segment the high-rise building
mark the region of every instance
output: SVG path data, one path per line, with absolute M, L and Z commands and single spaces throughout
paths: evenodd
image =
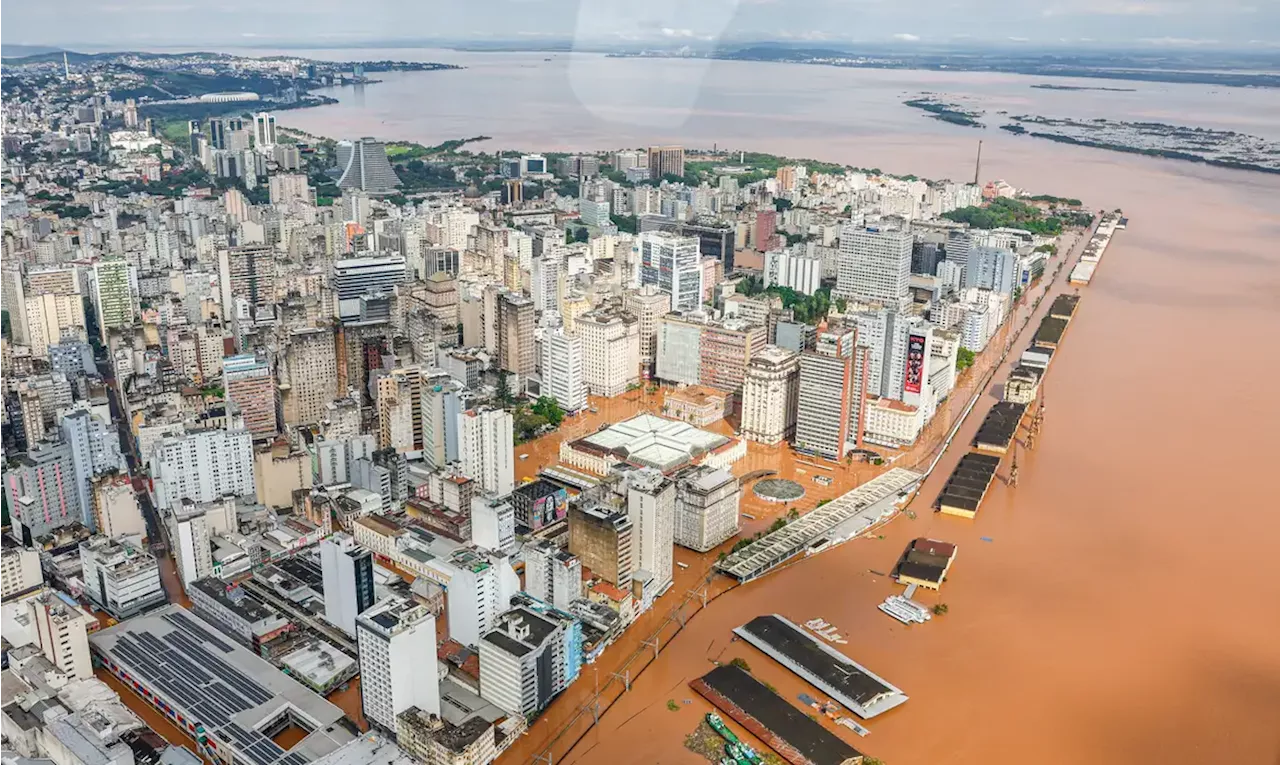
M 637 291 L 626 293 L 623 300 L 624 309 L 638 319 L 639 339 L 639 358 L 642 371 L 646 377 L 653 374 L 657 353 L 658 319 L 671 311 L 671 296 L 659 290 L 655 284 L 649 284 L 642 287 Z
M 642 234 L 652 232 L 666 232 L 681 236 L 692 236 L 698 238 L 698 249 L 703 258 L 713 258 L 721 263 L 723 274 L 733 273 L 735 266 L 734 257 L 737 235 L 736 229 L 732 224 L 711 218 L 701 218 L 693 222 L 684 221 L 652 214 L 642 216 L 639 229 Z M 657 188 L 649 188 L 656 194 Z
M 639 383 L 640 376 L 639 365 L 640 340 L 639 323 L 632 314 L 608 308 L 602 308 L 582 314 L 575 321 L 575 330 L 582 340 L 583 356 L 583 380 L 589 393 L 596 396 L 611 397 L 621 395 L 631 386 Z
M 703 326 L 699 347 L 701 356 L 700 361 L 699 383 L 733 394 L 740 393 L 747 368 L 753 355 L 763 350 L 768 344 L 767 328 L 761 324 L 754 324 L 744 319 L 731 318 L 716 322 L 708 322 Z
M 66 601 L 51 589 L 45 588 L 41 592 L 19 602 L 19 607 L 25 606 L 35 622 L 37 641 L 45 657 L 58 669 L 74 680 L 86 680 L 93 677 L 93 668 L 88 639 L 88 630 L 91 625 L 96 628 L 97 620 L 92 614 Z
M 345 532 L 339 532 L 321 541 L 319 546 L 323 576 L 325 619 L 350 635 L 355 635 L 357 617 L 374 605 L 374 586 L 372 553 L 356 544 L 353 538 Z
M 78 520 L 91 530 L 96 530 L 91 493 L 91 484 L 94 478 L 109 472 L 119 473 L 127 470 L 127 464 L 120 448 L 119 431 L 113 423 L 105 422 L 84 408 L 66 413 L 59 422 L 62 441 L 71 449 L 81 516 Z
M 224 150 L 228 148 L 226 138 L 227 128 L 225 119 L 216 117 L 208 119 L 208 141 L 212 149 L 217 150 Z
M 571 601 L 582 598 L 582 565 L 578 557 L 546 540 L 539 540 L 526 545 L 523 549 L 525 564 L 525 591 L 530 595 L 557 609 L 567 612 Z
M 569 551 L 580 558 L 581 564 L 606 581 L 623 588 L 629 588 L 636 568 L 635 553 L 634 524 L 627 510 L 585 502 L 581 502 L 570 506 L 568 513 Z
M 1009 249 L 983 246 L 977 246 L 969 250 L 963 276 L 963 287 L 984 289 L 1003 294 L 1012 294 L 1017 284 L 1016 278 L 1018 261 L 1017 255 Z
M 580 335 L 566 333 L 561 327 L 544 331 L 542 342 L 541 386 L 542 393 L 555 399 L 562 410 L 574 414 L 587 406 L 587 388 L 584 381 L 584 342 Z
M 256 113 L 254 120 L 256 149 L 260 152 L 270 152 L 271 148 L 277 143 L 276 123 L 274 115 L 266 112 Z
M 137 292 L 136 273 L 125 259 L 102 260 L 94 265 L 95 291 L 94 302 L 97 310 L 99 327 L 104 341 L 110 330 L 132 327 L 135 317 L 134 296 Z
M 301 174 L 289 174 L 277 173 L 270 176 L 268 180 L 269 201 L 273 205 L 284 205 L 293 200 L 309 202 L 311 193 L 308 176 Z
M 211 502 L 226 496 L 241 496 L 256 495 L 251 434 L 246 430 L 228 430 L 220 428 L 209 428 L 167 437 L 154 447 L 150 462 L 150 469 L 156 508 L 173 510 L 179 508 L 184 500 L 199 503 Z
M 496 496 L 507 496 L 514 488 L 513 418 L 511 414 L 500 409 L 482 408 L 464 411 L 459 414 L 459 454 L 463 474 L 478 481 L 483 491 Z
M 833 293 L 851 299 L 867 302 L 878 302 L 898 309 L 905 308 L 911 301 L 908 289 L 913 243 L 911 232 L 884 228 L 845 226 L 840 238 L 840 250 L 837 283 Z
M 698 246 L 698 241 L 695 237 L 679 236 L 662 232 L 640 234 L 641 283 L 656 285 L 658 289 L 671 296 L 672 310 L 685 311 L 697 310 L 702 305 L 703 281 L 703 272 Z
M 124 619 L 167 602 L 167 596 L 161 582 L 159 565 L 152 553 L 124 539 L 115 540 L 99 534 L 81 543 L 79 549 L 85 594 L 94 605 L 117 619 Z
M 402 183 L 395 173 L 387 157 L 385 145 L 372 138 L 365 137 L 354 141 L 339 141 L 336 146 L 337 165 L 341 174 L 336 185 L 344 189 L 357 189 L 372 194 L 389 194 L 394 192 Z
M 464 645 L 477 646 L 484 634 L 491 630 L 499 616 L 510 608 L 512 598 L 519 590 L 519 579 L 506 556 L 469 548 L 461 548 L 452 553 L 446 562 L 452 570 L 449 581 L 448 616 L 450 637 Z
M 297 329 L 288 335 L 287 344 L 280 355 L 277 368 L 283 418 L 285 425 L 317 424 L 325 418 L 327 404 L 338 397 L 337 372 L 337 356 L 333 330 L 326 328 Z
M 769 346 L 752 356 L 744 377 L 741 425 L 741 431 L 744 438 L 770 445 L 775 445 L 793 437 L 795 433 L 798 401 L 799 371 L 799 358 L 796 353 L 776 346 Z
M 397 369 L 378 379 L 376 400 L 378 424 L 379 448 L 395 450 L 401 452 L 415 451 L 421 448 L 421 385 L 420 370 L 416 367 Z
M 648 162 L 650 178 L 659 179 L 668 175 L 684 177 L 685 152 L 683 146 L 656 146 L 648 148 Z
M 272 439 L 278 432 L 276 413 L 276 382 L 268 362 L 251 354 L 242 354 L 223 358 L 223 383 L 226 400 L 235 404 L 243 417 L 245 426 L 255 440 Z
M 5 545 L 0 556 L 0 597 L 7 601 L 12 597 L 26 592 L 42 585 L 44 581 L 40 559 L 40 553 L 34 549 Z
M 673 539 L 676 544 L 701 552 L 707 552 L 738 533 L 740 491 L 737 479 L 727 470 L 701 465 L 685 469 L 674 477 L 676 490 Z
M 563 263 L 561 251 L 542 252 L 538 257 L 531 257 L 530 282 L 530 290 L 535 310 L 540 312 L 550 310 L 558 310 L 562 285 L 562 275 Z
M 816 254 L 796 253 L 788 249 L 776 249 L 765 252 L 764 261 L 763 283 L 765 287 L 776 286 L 785 287 L 806 295 L 813 295 L 821 286 L 822 265 L 820 257 Z
M 760 252 L 766 252 L 776 247 L 778 238 L 776 234 L 778 212 L 773 209 L 757 211 L 755 219 L 754 234 L 754 249 Z
M 513 552 L 515 545 L 515 523 L 514 508 L 507 499 L 490 496 L 473 496 L 471 502 L 472 542 L 480 548 L 505 555 Z
M 537 359 L 534 338 L 535 312 L 533 301 L 524 296 L 508 292 L 501 295 L 498 304 L 498 360 L 500 368 L 524 378 L 536 372 Z
M 627 474 L 627 502 L 634 529 L 636 570 L 647 572 L 652 577 L 655 596 L 663 592 L 671 586 L 673 579 L 674 518 L 676 499 L 675 483 L 654 468 L 642 468 Z
M 396 596 L 386 599 L 360 614 L 355 621 L 360 670 L 362 707 L 365 716 L 371 723 L 388 730 L 396 730 L 396 715 L 413 706 L 436 715 L 440 713 L 439 677 L 437 663 L 435 618 L 427 607 L 407 598 Z
M 222 314 L 228 317 L 236 315 L 236 299 L 244 299 L 250 307 L 251 316 L 274 314 L 276 270 L 274 250 L 266 245 L 253 244 L 220 249 L 218 253 Z
M 79 293 L 38 293 L 33 286 L 25 299 L 25 324 L 32 357 L 44 359 L 48 357 L 48 348 L 69 337 L 87 341 L 87 329 L 82 298 Z
M 566 638 L 564 624 L 528 608 L 522 607 L 503 614 L 492 631 L 488 632 L 479 643 L 480 693 L 483 698 L 509 714 L 532 718 L 576 676 L 581 664 L 580 645 L 576 663 L 573 659 L 571 643 Z
M 815 350 L 800 355 L 795 446 L 799 450 L 834 460 L 842 459 L 847 452 L 849 440 L 850 401 L 854 387 L 854 360 L 857 332 L 852 329 L 835 329 L 819 333 Z
M 4 471 L 4 480 L 14 537 L 24 545 L 32 545 L 36 539 L 54 530 L 83 520 L 72 449 L 67 443 L 46 441 L 31 445 L 26 454 L 18 456 Z
M 337 303 L 334 313 L 344 321 L 358 320 L 361 314 L 361 298 L 378 295 L 390 295 L 395 286 L 403 283 L 406 279 L 406 262 L 404 256 L 394 255 L 338 259 L 333 262 L 331 286 Z
M 137 535 L 145 537 L 148 533 L 131 479 L 127 474 L 101 476 L 93 481 L 91 492 L 92 511 L 94 520 L 94 528 L 105 536 L 113 538 L 125 535 Z

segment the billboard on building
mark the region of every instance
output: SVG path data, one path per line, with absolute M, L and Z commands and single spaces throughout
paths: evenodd
M 568 498 L 567 491 L 562 488 L 533 502 L 530 512 L 530 524 L 533 530 L 537 530 L 556 522 L 565 519 L 567 515 Z
M 926 337 L 913 334 L 908 336 L 908 344 L 906 358 L 906 371 L 904 383 L 904 391 L 917 394 L 921 392 L 922 382 L 924 373 Z

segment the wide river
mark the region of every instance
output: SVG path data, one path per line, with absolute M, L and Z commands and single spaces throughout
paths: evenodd
M 911 695 L 906 705 L 868 723 L 872 735 L 850 742 L 889 763 L 1161 763 L 1276 764 L 1280 759 L 1280 256 L 1280 177 L 1114 153 L 941 124 L 899 103 L 922 90 L 957 96 L 987 111 L 1158 121 L 1231 129 L 1280 140 L 1280 96 L 1274 91 L 1103 81 L 1062 81 L 1058 84 L 1134 87 L 1136 92 L 1056 91 L 1029 88 L 1044 79 L 1009 75 L 859 70 L 775 64 L 586 56 L 379 50 L 299 52 L 323 58 L 413 58 L 462 64 L 466 70 L 385 75 L 382 84 L 331 90 L 341 104 L 279 114 L 282 124 L 333 137 L 373 136 L 431 143 L 480 133 L 494 137 L 491 147 L 543 150 L 603 149 L 666 142 L 772 152 L 932 177 L 970 178 L 977 139 L 984 139 L 982 178 L 1124 209 L 1132 222 L 1110 248 L 1047 378 L 1047 424 L 1036 450 L 1023 456 L 1019 487 L 995 486 L 976 521 L 936 516 L 917 503 L 918 520 L 898 519 L 880 540 L 857 540 L 721 597 L 696 618 L 570 755 L 570 762 L 698 762 L 680 743 L 696 724 L 701 702 L 669 712 L 665 700 L 695 698 L 685 683 L 709 669 L 711 657 L 749 656 L 753 670 L 794 701 L 804 686 L 762 655 L 729 640 L 731 628 L 764 611 L 802 621 L 821 616 L 847 636 L 846 652 Z M 907 539 L 926 535 L 959 543 L 960 553 L 941 595 L 951 612 L 927 625 L 906 630 L 873 607 L 897 588 L 867 569 L 888 570 Z

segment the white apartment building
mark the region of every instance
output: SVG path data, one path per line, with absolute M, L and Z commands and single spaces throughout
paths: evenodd
M 810 254 L 803 250 L 804 245 L 799 245 L 794 249 L 775 250 L 765 253 L 764 260 L 763 283 L 766 288 L 776 285 L 789 288 L 806 295 L 813 295 L 821 287 L 822 265 L 821 257 L 816 254 Z
M 480 693 L 483 698 L 511 715 L 531 717 L 546 706 L 553 697 L 567 686 L 569 679 L 566 669 L 564 626 L 527 608 L 520 608 L 505 613 L 479 643 L 480 677 Z
M 118 619 L 124 619 L 167 602 L 167 597 L 160 579 L 159 565 L 152 553 L 126 540 L 113 540 L 107 536 L 98 535 L 82 542 L 79 547 L 86 596 L 97 606 Z
M 48 358 L 48 347 L 59 343 L 65 336 L 87 341 L 87 332 L 82 296 L 78 292 L 70 294 L 28 294 L 25 301 L 25 318 L 31 355 L 35 358 Z
M 607 309 L 596 309 L 576 318 L 575 328 L 583 343 L 583 378 L 590 395 L 609 397 L 621 395 L 631 386 L 640 383 L 640 325 L 636 318 L 628 313 Z
M 455 550 L 444 562 L 449 570 L 447 580 L 448 592 L 447 605 L 450 637 L 464 645 L 477 646 L 483 635 L 492 629 L 498 616 L 509 609 L 511 599 L 519 589 L 519 579 L 506 556 L 487 554 L 483 551 L 467 548 Z
M 657 336 L 659 319 L 671 311 L 671 300 L 670 295 L 659 290 L 656 285 L 646 285 L 635 291 L 627 292 L 623 299 L 624 310 L 636 318 L 639 325 L 639 363 L 645 371 L 651 373 L 657 356 Z
M 747 367 L 743 382 L 743 398 L 740 430 L 744 438 L 773 446 L 791 438 L 795 432 L 799 385 L 799 356 L 793 352 L 776 346 L 768 346 L 760 352 L 753 355 Z
M 194 582 L 213 575 L 212 540 L 216 534 L 238 530 L 236 504 L 232 499 L 199 504 L 186 501 L 166 515 L 165 520 L 178 575 L 185 588 Z
M 563 328 L 553 328 L 544 332 L 541 345 L 542 355 L 541 363 L 542 393 L 555 399 L 564 412 L 575 413 L 587 407 L 587 388 L 584 377 L 584 341 L 581 335 L 566 333 Z
M 359 546 L 351 536 L 344 532 L 338 532 L 320 542 L 319 546 L 324 587 L 325 620 L 351 635 L 355 634 L 355 626 L 358 615 L 374 605 L 374 587 L 372 553 Z
M 185 499 L 197 503 L 210 502 L 229 495 L 243 496 L 256 494 L 251 434 L 245 430 L 202 429 L 164 438 L 156 447 L 150 461 L 150 465 L 156 509 L 176 511 Z
M 44 583 L 39 552 L 33 549 L 5 546 L 0 557 L 0 597 L 7 600 L 10 596 L 25 592 Z
M 414 705 L 425 712 L 440 714 L 439 679 L 437 664 L 435 617 L 427 607 L 405 598 L 389 597 L 359 615 L 356 621 L 356 635 L 359 658 L 362 706 L 365 718 L 387 730 L 396 730 L 396 715 Z
M 562 611 L 568 611 L 570 602 L 582 597 L 582 568 L 580 558 L 546 540 L 538 540 L 527 545 L 522 549 L 525 561 L 525 592 L 547 604 Z
M 472 540 L 474 544 L 483 549 L 503 554 L 510 554 L 515 548 L 515 514 L 513 506 L 508 501 L 490 496 L 474 496 L 471 501 Z
M 463 473 L 479 482 L 481 490 L 494 496 L 507 496 L 514 488 L 513 416 L 501 409 L 483 408 L 476 410 L 468 410 L 458 414 L 459 454 Z
M 883 303 L 898 309 L 905 307 L 910 303 L 908 288 L 913 244 L 913 235 L 908 231 L 849 225 L 842 231 L 837 282 L 832 294 L 860 301 Z
M 673 581 L 674 520 L 676 500 L 676 485 L 655 468 L 643 468 L 631 472 L 626 476 L 628 510 L 633 526 L 634 559 L 637 569 L 648 572 L 653 578 L 655 594 L 660 594 L 670 587 Z

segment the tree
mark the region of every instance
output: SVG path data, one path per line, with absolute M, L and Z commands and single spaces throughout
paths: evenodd
M 748 672 L 752 671 L 747 661 L 740 657 L 735 657 L 729 662 L 730 666 L 736 667 L 744 671 Z
M 574 231 L 574 241 L 581 243 L 586 243 L 589 239 L 589 233 L 588 229 L 584 227 L 580 227 Z
M 559 427 L 564 418 L 565 414 L 555 398 L 548 396 L 540 396 L 531 408 L 534 413 L 544 418 L 548 423 L 554 427 Z
M 956 367 L 958 371 L 962 371 L 973 365 L 975 359 L 975 355 L 973 351 L 964 347 L 959 347 L 957 354 Z
M 500 404 L 506 409 L 510 408 L 514 402 L 514 398 L 510 389 L 508 379 L 509 373 L 505 370 L 499 370 L 496 388 L 495 397 Z
M 936 615 L 944 615 L 948 613 L 949 609 L 946 603 L 939 603 L 932 607 L 932 613 Z
M 791 208 L 793 205 L 792 201 L 789 199 L 779 197 L 774 199 L 774 204 L 776 211 L 783 212 Z
M 799 512 L 797 508 L 793 507 L 788 510 L 786 516 L 788 521 L 793 521 L 799 518 Z

